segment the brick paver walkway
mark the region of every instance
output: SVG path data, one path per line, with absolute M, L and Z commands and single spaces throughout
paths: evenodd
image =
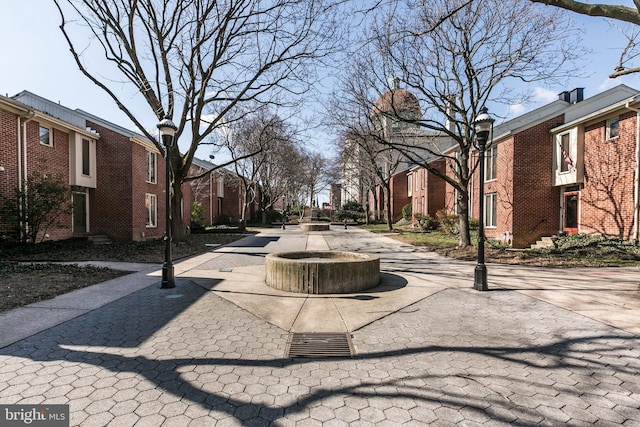
M 189 280 L 179 278 L 177 288 L 168 292 L 152 286 L 0 350 L 0 404 L 70 404 L 71 425 L 92 426 L 267 426 L 520 425 L 640 425 L 640 337 L 513 290 L 478 292 L 469 288 L 449 287 L 352 333 L 357 353 L 353 358 L 321 359 L 289 359 L 285 354 L 288 332 L 263 320 Z M 332 249 L 361 249 L 382 254 L 386 268 L 417 275 L 428 275 L 429 262 L 413 263 L 410 246 L 389 247 L 384 240 L 364 234 L 328 233 L 327 242 Z M 262 265 L 260 257 L 233 253 L 223 254 L 198 268 L 218 268 L 231 265 Z M 304 241 L 294 232 L 289 246 L 285 233 L 260 248 L 259 252 L 275 249 L 299 250 Z

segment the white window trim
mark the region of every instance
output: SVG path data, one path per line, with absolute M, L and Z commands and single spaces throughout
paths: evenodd
M 497 228 L 497 193 L 490 193 L 484 195 L 485 200 L 484 201 L 484 224 L 485 228 Z M 489 202 L 493 199 L 493 203 Z
M 148 150 L 146 156 L 145 162 L 146 160 L 146 183 L 157 184 L 157 154 Z M 152 158 L 153 160 L 153 165 L 149 165 Z M 150 169 L 150 166 L 152 166 L 153 169 Z M 150 176 L 152 172 L 153 176 Z
M 412 196 L 413 190 L 413 173 L 409 173 L 407 176 L 408 182 L 407 184 L 408 192 L 407 196 L 410 197 Z
M 484 159 L 485 163 L 484 168 L 484 182 L 491 182 L 497 180 L 497 146 L 492 146 L 486 150 Z M 490 162 L 493 162 L 495 165 L 495 176 L 491 177 L 488 177 L 488 172 L 493 168 L 490 168 Z M 486 155 L 491 151 L 492 155 Z
M 606 135 L 606 140 L 610 140 L 619 138 L 619 134 L 620 130 L 619 128 L 620 124 L 619 116 L 614 118 L 608 119 L 606 122 L 606 129 L 605 131 Z M 611 136 L 611 125 L 613 121 L 617 121 L 617 135 Z
M 40 125 L 38 131 L 39 129 L 39 141 L 41 145 L 49 147 L 53 147 L 53 129 L 49 127 L 41 125 Z M 41 130 L 42 129 L 46 129 L 48 132 L 48 143 L 44 143 L 42 139 Z
M 157 228 L 157 195 L 148 193 L 146 195 L 146 201 L 145 206 L 147 211 L 146 214 L 146 218 L 150 219 L 150 222 L 146 220 L 146 228 Z M 152 212 L 149 209 L 153 208 Z M 153 213 L 153 216 L 149 214 Z

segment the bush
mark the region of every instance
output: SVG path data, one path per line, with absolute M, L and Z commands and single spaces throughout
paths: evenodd
M 280 222 L 284 219 L 283 213 L 277 210 L 270 210 L 266 212 L 267 225 L 268 224 L 274 222 Z
M 436 218 L 439 225 L 439 229 L 442 233 L 450 235 L 459 235 L 459 215 L 449 215 L 445 210 L 441 210 L 436 213 Z
M 364 213 L 364 209 L 362 205 L 359 203 L 354 201 L 350 201 L 342 205 L 342 210 L 347 211 L 352 211 L 357 212 Z
M 422 231 L 432 231 L 438 229 L 439 223 L 436 219 L 428 215 L 417 213 L 414 218 L 417 224 Z
M 204 215 L 203 211 L 202 202 L 194 201 L 191 205 L 191 228 L 193 231 L 194 227 L 202 226 L 204 223 Z
M 219 214 L 216 218 L 214 224 L 215 225 L 230 225 L 231 223 L 231 218 L 229 215 L 223 214 Z
M 403 206 L 402 211 L 402 215 L 405 220 L 410 221 L 412 217 L 412 206 L 411 204 L 407 204 Z

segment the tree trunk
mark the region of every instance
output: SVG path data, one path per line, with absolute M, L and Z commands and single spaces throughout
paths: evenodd
M 172 184 L 171 199 L 171 229 L 172 239 L 175 241 L 183 241 L 185 238 L 186 232 L 184 224 L 181 206 L 182 206 L 182 188 L 179 180 L 173 180 Z
M 390 183 L 386 182 L 384 187 L 385 207 L 386 212 L 387 226 L 389 231 L 393 231 L 393 223 L 392 225 L 393 220 L 391 210 L 391 198 L 390 196 L 391 192 L 390 187 Z
M 373 201 L 373 211 L 372 209 L 374 223 L 378 221 L 378 214 L 377 210 L 378 206 L 378 194 L 376 189 L 375 187 L 371 190 Z M 366 215 L 369 215 L 368 211 Z
M 465 248 L 471 245 L 471 240 L 469 226 L 469 195 L 468 191 L 464 192 L 458 190 L 458 204 L 459 226 L 459 248 Z

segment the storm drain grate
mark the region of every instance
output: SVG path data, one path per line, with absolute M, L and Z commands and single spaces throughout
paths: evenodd
M 350 334 L 344 333 L 291 333 L 287 345 L 286 357 L 295 358 L 318 358 L 341 357 L 351 357 L 355 354 Z

